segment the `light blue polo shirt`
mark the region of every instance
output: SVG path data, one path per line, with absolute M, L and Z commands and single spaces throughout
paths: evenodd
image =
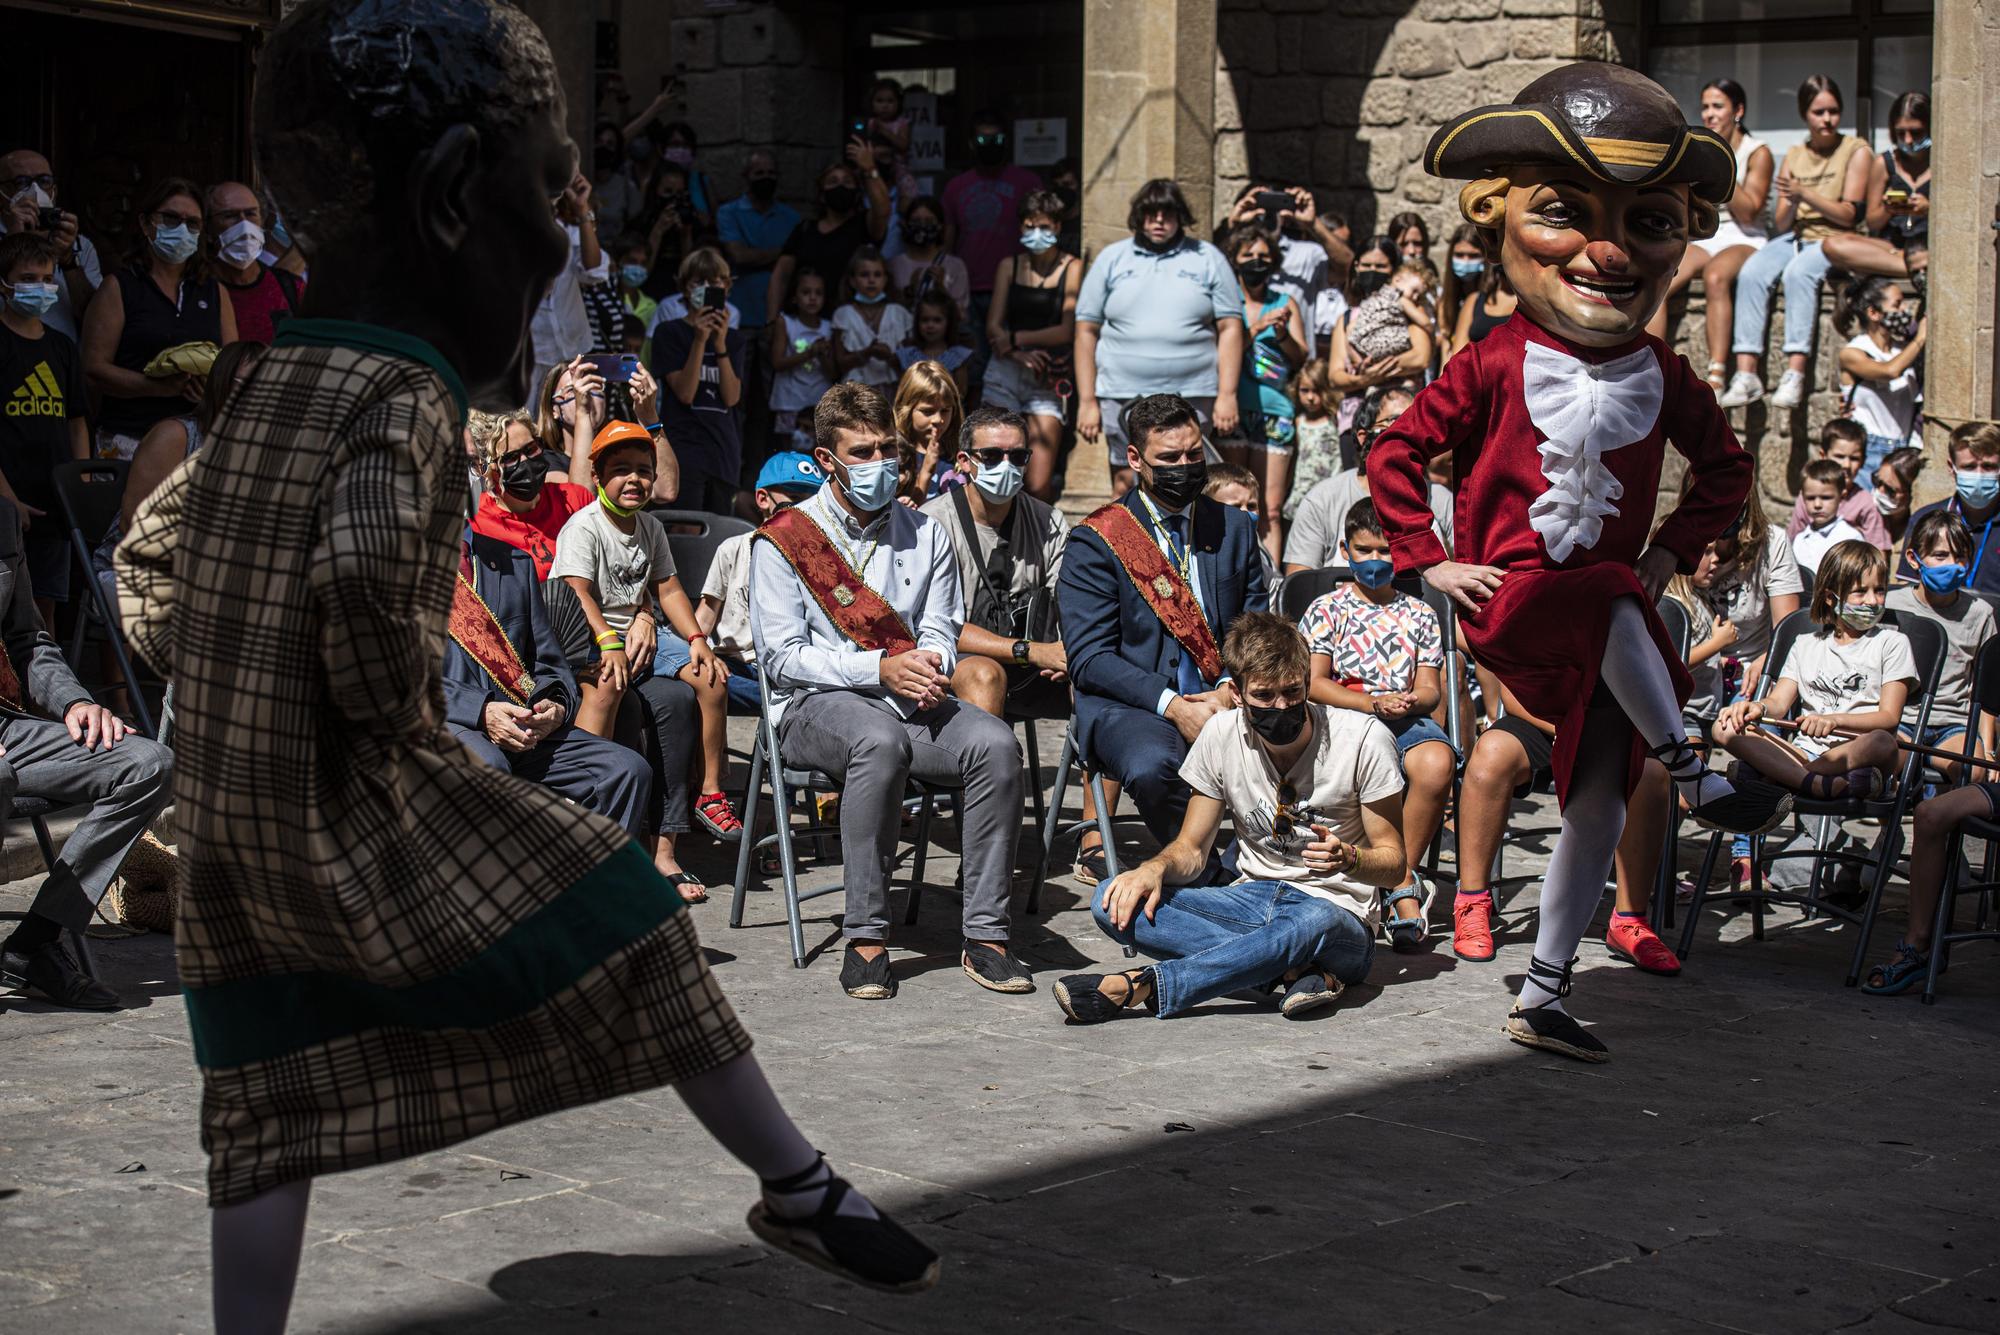
M 1183 235 L 1178 245 L 1163 254 L 1148 253 L 1128 237 L 1102 250 L 1082 281 L 1075 319 L 1100 324 L 1096 395 L 1121 400 L 1153 393 L 1174 393 L 1190 397 L 1214 396 L 1218 390 L 1216 328 L 1224 318 L 1242 319 L 1244 297 L 1230 263 L 1214 245 Z
M 797 210 L 783 203 L 775 201 L 768 212 L 759 212 L 747 193 L 722 205 L 717 214 L 718 235 L 722 241 L 732 241 L 757 249 L 781 249 L 802 217 Z M 761 328 L 765 322 L 766 302 L 772 268 L 736 271 L 731 303 L 741 314 L 744 328 Z

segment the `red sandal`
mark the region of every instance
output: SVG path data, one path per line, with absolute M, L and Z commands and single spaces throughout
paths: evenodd
M 744 826 L 736 811 L 726 795 L 720 791 L 700 796 L 695 805 L 695 814 L 704 827 L 719 840 L 734 842 L 741 838 Z

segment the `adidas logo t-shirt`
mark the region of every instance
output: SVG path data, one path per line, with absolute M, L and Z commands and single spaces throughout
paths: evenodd
M 85 415 L 85 401 L 79 354 L 74 341 L 50 329 L 38 340 L 25 339 L 0 324 L 0 470 L 17 497 L 27 505 L 54 512 L 56 504 L 50 478 L 53 467 L 72 458 L 70 439 L 71 419 Z

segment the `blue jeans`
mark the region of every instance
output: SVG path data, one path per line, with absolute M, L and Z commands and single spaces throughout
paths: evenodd
M 1874 474 L 1888 454 L 1908 444 L 1908 440 L 1869 434 L 1866 441 L 1863 467 L 1856 481 L 1865 488 L 1872 491 Z
M 1436 742 L 1451 746 L 1450 738 L 1441 726 L 1429 715 L 1413 715 L 1393 721 L 1383 720 L 1397 746 L 1399 759 L 1417 746 L 1427 743 Z M 1457 755 L 1456 748 L 1452 748 L 1455 758 Z
M 1809 354 L 1817 325 L 1819 292 L 1830 267 L 1817 240 L 1800 246 L 1790 234 L 1772 238 L 1743 264 L 1736 282 L 1733 352 L 1759 355 L 1763 354 L 1772 290 L 1782 281 L 1785 293 L 1783 350 L 1787 353 Z
M 1100 882 L 1091 911 L 1100 930 L 1120 943 L 1135 946 L 1160 961 L 1154 966 L 1157 1014 L 1164 1019 L 1214 998 L 1273 982 L 1293 968 L 1317 965 L 1347 985 L 1367 977 L 1375 947 L 1374 935 L 1360 917 L 1344 907 L 1281 882 L 1265 880 L 1169 890 L 1150 922 L 1140 910 L 1126 930 L 1115 929 L 1103 905 L 1110 880 Z

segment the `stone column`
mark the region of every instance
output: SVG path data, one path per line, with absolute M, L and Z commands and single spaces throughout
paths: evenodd
M 2000 0 L 1939 0 L 1933 52 L 1933 171 L 1941 184 L 1932 202 L 1928 313 L 1925 442 L 1931 460 L 1916 483 L 1919 503 L 1943 497 L 1952 486 L 1945 444 L 1955 423 L 1968 419 L 1994 419 L 2000 370 L 1996 365 L 1996 221 L 2000 221 Z

